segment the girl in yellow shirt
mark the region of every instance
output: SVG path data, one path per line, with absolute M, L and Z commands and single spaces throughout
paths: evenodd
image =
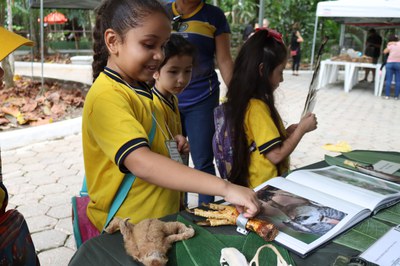
M 235 61 L 232 79 L 228 87 L 227 98 L 225 105 L 225 119 L 232 131 L 232 141 L 233 155 L 232 168 L 227 178 L 233 183 L 253 188 L 271 178 L 285 173 L 289 167 L 289 155 L 295 148 L 305 133 L 316 129 L 317 123 L 315 115 L 309 113 L 297 124 L 292 125 L 285 129 L 280 116 L 275 106 L 273 94 L 283 80 L 283 73 L 287 60 L 287 49 L 282 40 L 281 34 L 273 30 L 263 28 L 257 30 L 255 34 L 246 41 L 240 51 Z

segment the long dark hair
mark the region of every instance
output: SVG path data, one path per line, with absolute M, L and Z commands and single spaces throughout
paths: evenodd
M 107 63 L 109 53 L 104 40 L 104 32 L 108 29 L 112 29 L 118 33 L 123 41 L 127 31 L 140 25 L 143 19 L 150 14 L 158 12 L 165 14 L 165 16 L 169 18 L 169 16 L 161 3 L 156 0 L 103 0 L 99 7 L 95 10 L 96 14 L 96 20 L 93 32 L 93 52 L 94 52 L 92 65 L 93 75 L 93 79 L 94 81 L 103 70 Z
M 228 178 L 232 182 L 239 185 L 248 186 L 249 169 L 250 161 L 250 154 L 244 127 L 244 120 L 246 111 L 249 103 L 252 98 L 261 100 L 269 107 L 274 124 L 278 129 L 283 140 L 285 135 L 280 124 L 281 118 L 275 106 L 273 94 L 274 89 L 270 81 L 270 76 L 276 67 L 283 63 L 287 57 L 287 50 L 277 32 L 266 29 L 259 30 L 244 43 L 235 61 L 232 78 L 228 87 L 226 107 L 226 113 L 227 121 L 233 131 L 233 143 L 233 162 L 232 169 Z M 263 62 L 263 72 L 260 76 L 259 66 Z

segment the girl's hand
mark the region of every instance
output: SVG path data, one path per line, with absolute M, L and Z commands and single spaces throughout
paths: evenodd
M 314 113 L 307 113 L 300 121 L 298 125 L 298 129 L 299 128 L 305 133 L 315 130 L 317 127 L 317 120 Z
M 174 138 L 177 143 L 178 149 L 179 152 L 184 154 L 188 154 L 190 150 L 190 146 L 186 138 L 182 135 L 176 135 Z
M 249 218 L 253 217 L 259 212 L 260 208 L 260 202 L 257 197 L 255 192 L 249 188 L 242 186 L 236 185 L 232 183 L 228 183 L 226 193 L 224 199 L 229 202 L 235 205 L 238 211 L 244 215 L 244 217 Z
M 293 124 L 289 126 L 286 130 L 286 131 L 289 137 L 294 131 L 295 131 L 298 126 L 298 124 Z

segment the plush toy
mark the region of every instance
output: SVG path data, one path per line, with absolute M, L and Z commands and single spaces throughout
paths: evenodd
M 177 222 L 164 222 L 157 219 L 146 219 L 135 225 L 128 222 L 130 218 L 123 219 L 115 217 L 105 230 L 108 233 L 113 233 L 119 229 L 123 236 L 126 252 L 135 259 L 141 262 L 146 266 L 161 266 L 166 264 L 168 260 L 167 253 L 168 249 L 172 246 L 172 243 L 182 240 L 188 239 L 194 236 L 195 232 L 192 227 L 187 227 L 183 223 Z

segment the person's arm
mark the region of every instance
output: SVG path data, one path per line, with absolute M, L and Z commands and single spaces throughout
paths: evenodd
M 308 112 L 301 120 L 297 126 L 284 142 L 283 140 L 282 145 L 278 146 L 267 153 L 265 155 L 269 161 L 270 160 L 275 165 L 279 163 L 290 155 L 298 144 L 305 133 L 309 132 L 316 129 L 317 125 L 316 118 L 314 114 Z
M 304 40 L 301 35 L 299 31 L 296 31 L 297 41 L 297 42 L 302 43 L 300 42 L 304 42 Z
M 386 54 L 388 54 L 390 51 L 389 46 L 392 46 L 390 45 L 395 44 L 395 42 L 390 42 L 386 45 L 388 46 L 384 49 L 383 53 Z
M 134 174 L 147 182 L 166 188 L 180 191 L 193 192 L 203 194 L 220 196 L 230 203 L 235 204 L 240 212 L 244 212 L 244 216 L 248 218 L 256 215 L 259 210 L 259 202 L 254 191 L 245 187 L 236 185 L 217 177 L 185 166 L 159 154 L 152 152 L 148 147 L 141 147 L 131 152 L 124 161 L 124 165 Z
M 233 62 L 230 51 L 230 34 L 226 33 L 223 33 L 215 37 L 216 47 L 216 58 L 219 70 L 220 70 L 221 74 L 222 77 L 226 85 L 229 86 L 229 83 L 231 79 L 233 70 Z

